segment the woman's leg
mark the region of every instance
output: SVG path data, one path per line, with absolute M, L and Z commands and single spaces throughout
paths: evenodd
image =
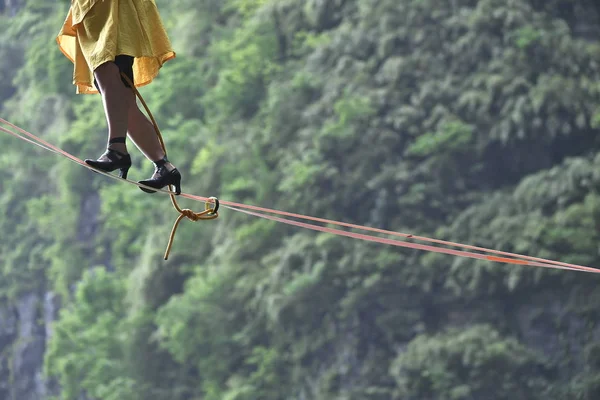
M 127 152 L 126 143 L 127 127 L 130 102 L 127 99 L 128 91 L 121 81 L 118 66 L 112 62 L 107 62 L 96 68 L 94 72 L 96 84 L 101 93 L 104 106 L 104 110 L 108 125 L 108 138 L 107 149 L 98 159 L 94 160 L 86 159 L 85 162 L 94 168 L 109 172 L 119 169 L 121 178 L 127 178 L 128 171 L 131 166 L 131 157 Z
M 135 97 L 133 97 L 129 106 L 128 127 L 128 132 L 131 139 L 145 156 L 154 163 L 155 170 L 151 178 L 139 181 L 141 184 L 155 188 L 160 189 L 168 185 L 174 185 L 176 194 L 181 192 L 180 184 L 181 176 L 179 172 L 166 158 L 153 124 L 141 111 L 137 105 Z M 149 193 L 155 193 L 151 189 L 139 187 L 142 190 Z
M 98 67 L 94 72 L 98 87 L 101 93 L 108 127 L 108 140 L 116 138 L 123 138 L 127 135 L 128 127 L 128 119 L 134 94 L 122 82 L 118 66 L 113 62 L 107 62 Z M 106 147 L 127 154 L 126 143 L 114 143 Z
M 103 102 L 109 130 L 109 142 L 107 147 L 118 152 L 120 158 L 127 159 L 130 166 L 131 164 L 125 143 L 125 138 L 128 133 L 132 140 L 140 150 L 155 166 L 155 172 L 151 178 L 139 182 L 159 189 L 168 185 L 176 185 L 176 193 L 179 193 L 181 176 L 177 170 L 166 158 L 153 125 L 150 121 L 141 111 L 137 105 L 134 91 L 125 85 L 121 77 L 121 69 L 127 69 L 125 58 L 120 58 L 115 61 L 120 64 L 109 62 L 104 64 L 97 68 L 94 73 L 99 90 L 102 94 Z M 107 170 L 113 167 L 115 163 L 119 163 L 119 159 L 115 160 L 115 156 L 108 151 L 99 159 L 94 161 L 86 160 L 88 164 Z M 150 189 L 140 188 L 145 191 L 152 193 Z M 129 58 L 130 66 L 134 61 Z M 114 142 L 119 137 L 120 142 Z
M 130 100 L 128 120 L 128 132 L 131 139 L 138 148 L 150 161 L 155 162 L 162 160 L 165 156 L 153 124 L 142 112 L 139 108 L 136 102 L 135 96 L 132 91 L 132 96 Z M 169 161 L 164 166 L 170 171 L 175 168 Z

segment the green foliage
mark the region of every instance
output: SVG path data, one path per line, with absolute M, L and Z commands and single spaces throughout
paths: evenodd
M 600 129 L 600 112 L 597 112 L 594 116 L 591 123 L 591 127 L 594 129 Z
M 227 7 L 231 10 L 240 14 L 244 18 L 252 18 L 257 11 L 262 6 L 267 3 L 267 0 L 229 0 L 227 3 Z
M 542 358 L 513 339 L 503 338 L 492 327 L 476 325 L 461 331 L 455 330 L 432 337 L 420 337 L 410 342 L 405 351 L 397 357 L 391 368 L 398 385 L 397 398 L 407 399 L 434 398 L 453 400 L 477 398 L 483 395 L 490 399 L 538 399 L 546 398 L 544 391 L 549 381 L 544 371 Z
M 0 231 L 0 296 L 11 308 L 24 292 L 59 292 L 63 306 L 46 349 L 45 372 L 61 384 L 60 398 L 181 400 L 186 399 L 227 400 L 307 398 L 319 400 L 457 399 L 596 398 L 598 393 L 596 341 L 600 302 L 594 276 L 571 272 L 503 265 L 354 241 L 262 220 L 223 209 L 217 221 L 182 222 L 168 263 L 161 258 L 176 213 L 164 195 L 149 196 L 5 135 L 1 137 L 3 174 L 0 178 Z M 600 170 L 598 131 L 600 124 L 600 44 L 593 38 L 594 26 L 577 15 L 593 15 L 593 6 L 566 1 L 434 0 L 303 1 L 297 0 L 157 1 L 178 56 L 164 66 L 155 82 L 141 90 L 161 128 L 170 157 L 183 174 L 186 192 L 468 243 L 586 265 L 599 266 Z M 105 146 L 106 123 L 100 96 L 74 96 L 71 66 L 53 42 L 68 5 L 31 0 L 15 17 L 0 16 L 0 107 L 4 117 L 83 158 L 100 154 Z M 130 145 L 134 161 L 132 180 L 151 175 L 153 167 Z M 202 210 L 203 204 L 181 198 L 181 206 Z
M 257 110 L 257 106 L 262 99 L 266 82 L 272 74 L 276 73 L 277 67 L 275 60 L 277 52 L 277 43 L 272 21 L 251 14 L 240 29 L 234 31 L 231 38 L 216 43 L 214 47 L 214 56 L 222 61 L 222 68 L 218 73 L 217 84 L 208 92 L 204 106 L 211 112 L 215 112 L 221 115 L 240 116 L 250 118 Z M 246 14 L 261 2 L 260 1 L 238 1 L 242 15 Z
M 213 278 L 207 279 L 195 278 L 187 283 L 189 287 L 183 296 L 174 297 L 157 313 L 157 322 L 164 346 L 170 351 L 179 362 L 188 362 L 193 359 L 200 363 L 199 368 L 209 377 L 219 377 L 223 380 L 229 367 L 234 361 L 230 357 L 235 355 L 235 338 L 230 336 L 225 333 L 235 331 L 231 328 L 243 322 L 232 318 L 232 314 L 219 305 L 227 302 L 229 297 L 235 294 L 232 290 L 235 283 L 229 275 L 221 273 Z M 211 353 L 214 358 L 208 357 Z M 226 296 L 222 300 L 220 296 Z
M 54 326 L 54 337 L 46 354 L 45 369 L 49 376 L 57 377 L 62 388 L 61 399 L 76 399 L 85 391 L 93 398 L 131 398 L 133 382 L 127 378 L 123 357 L 124 345 L 128 334 L 123 324 L 125 287 L 122 280 L 116 275 L 108 273 L 105 269 L 95 269 L 84 274 L 75 294 L 73 305 L 62 309 L 60 319 Z
M 307 31 L 300 31 L 295 33 L 292 44 L 294 51 L 294 55 L 298 57 L 309 54 L 316 49 L 323 47 L 331 43 L 331 36 L 326 32 L 319 33 L 315 32 Z
M 452 153 L 461 153 L 467 149 L 473 137 L 473 128 L 470 126 L 460 121 L 453 121 L 442 124 L 439 132 L 433 133 L 426 133 L 418 137 L 414 144 L 407 148 L 407 154 L 422 157 L 431 156 L 437 153 L 443 152 Z
M 330 136 L 337 139 L 347 139 L 360 135 L 357 129 L 361 123 L 369 120 L 374 115 L 375 111 L 368 98 L 357 96 L 346 95 L 334 103 L 335 121 L 326 123 L 322 131 L 322 135 L 326 137 Z
M 519 48 L 524 49 L 535 44 L 542 36 L 541 32 L 536 30 L 530 26 L 526 26 L 521 28 L 516 31 L 516 38 L 515 43 Z

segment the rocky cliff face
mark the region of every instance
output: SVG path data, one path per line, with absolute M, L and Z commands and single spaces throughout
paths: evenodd
M 0 13 L 6 13 L 10 15 L 15 15 L 17 12 L 22 6 L 24 2 L 24 0 L 4 0 L 0 2 Z
M 53 319 L 52 315 L 47 316 L 43 314 L 46 309 L 51 311 L 53 307 L 49 304 L 45 304 L 45 299 L 34 293 L 27 293 L 20 298 L 16 305 L 16 311 L 17 335 L 16 340 L 13 344 L 12 370 L 13 380 L 11 384 L 11 398 L 15 399 L 32 400 L 43 398 L 46 393 L 46 384 L 42 378 L 41 365 L 45 348 L 46 328 L 44 322 Z M 49 294 L 46 298 L 51 299 L 51 294 Z
M 0 400 L 45 400 L 59 393 L 59 387 L 56 381 L 46 379 L 43 374 L 44 358 L 47 344 L 52 334 L 52 323 L 57 319 L 60 306 L 60 298 L 52 291 L 47 288 L 47 277 L 40 275 L 39 280 L 43 282 L 40 290 L 23 293 L 17 299 L 10 301 L 6 300 L 0 303 Z M 91 243 L 98 226 L 97 218 L 100 208 L 100 202 L 97 194 L 91 193 L 82 199 L 82 214 L 86 216 L 80 219 L 81 229 L 79 230 L 80 240 L 84 243 Z
M 0 308 L 0 398 L 9 398 L 11 389 L 10 383 L 11 379 L 11 371 L 10 367 L 12 342 L 14 342 L 17 335 L 16 331 L 17 321 L 15 308 L 4 303 Z
M 44 379 L 42 371 L 46 343 L 51 333 L 51 322 L 56 319 L 58 308 L 57 298 L 51 292 L 39 293 L 24 293 L 15 302 L 6 302 L 0 306 L 0 398 L 8 400 L 41 400 L 56 392 L 56 385 Z

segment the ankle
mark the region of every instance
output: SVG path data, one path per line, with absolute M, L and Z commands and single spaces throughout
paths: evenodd
M 114 137 L 109 139 L 107 147 L 109 149 L 123 154 L 127 154 L 126 139 L 126 137 Z
M 171 170 L 175 169 L 174 165 L 168 160 L 166 156 L 165 156 L 161 159 L 153 162 L 154 165 L 156 170 L 158 170 L 164 168 L 168 172 L 173 171 Z
M 126 144 L 116 143 L 112 143 L 114 144 L 110 144 L 106 147 L 109 149 L 123 154 L 127 154 L 128 153 L 127 149 Z

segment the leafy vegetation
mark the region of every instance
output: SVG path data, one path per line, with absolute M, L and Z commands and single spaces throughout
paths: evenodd
M 596 399 L 600 393 L 598 344 L 600 299 L 595 275 L 511 266 L 393 248 L 293 228 L 224 210 L 217 221 L 181 224 L 169 262 L 161 257 L 175 214 L 165 196 L 152 196 L 92 173 L 50 153 L 3 134 L 0 185 L 0 231 L 0 296 L 6 304 L 15 304 L 23 293 L 51 290 L 61 295 L 62 308 L 46 350 L 45 374 L 59 383 L 58 399 L 204 399 L 208 400 L 293 399 L 333 400 L 444 399 Z M 331 0 L 156 0 L 178 55 L 162 69 L 157 81 L 141 90 L 159 123 L 171 158 L 182 172 L 186 192 L 253 204 L 592 266 L 599 266 L 600 214 L 600 34 L 596 2 L 468 0 Z M 53 41 L 67 10 L 67 4 L 28 0 L 17 14 L 0 17 L 0 115 L 83 158 L 102 153 L 106 126 L 99 96 L 74 96 L 70 66 Z M 149 176 L 153 167 L 130 146 L 135 159 L 132 180 Z M 203 206 L 183 199 L 180 204 L 195 209 Z

